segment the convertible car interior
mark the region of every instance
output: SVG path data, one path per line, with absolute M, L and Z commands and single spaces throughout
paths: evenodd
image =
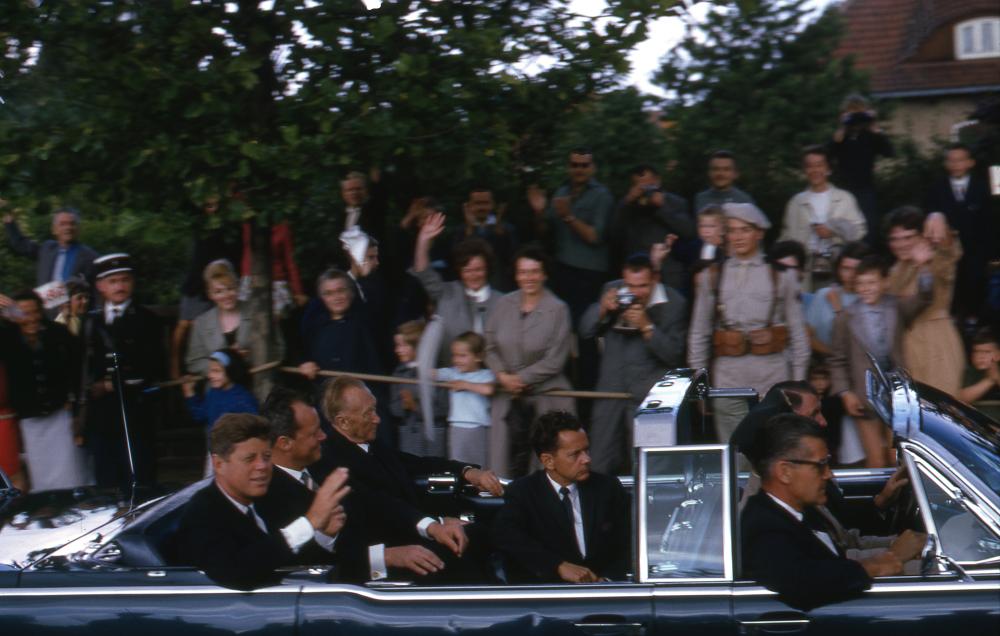
M 375 581 L 362 585 L 339 582 L 335 566 L 289 568 L 280 584 L 245 593 L 220 587 L 195 568 L 178 562 L 171 546 L 184 506 L 205 480 L 133 507 L 93 491 L 43 493 L 0 502 L 0 628 L 6 633 L 74 633 L 174 633 L 183 628 L 187 634 L 246 633 L 288 634 L 381 633 L 390 628 L 400 633 L 635 634 L 736 634 L 777 633 L 842 634 L 939 634 L 960 625 L 970 634 L 995 633 L 1000 620 L 1000 425 L 963 403 L 912 381 L 903 373 L 871 374 L 867 395 L 894 434 L 900 462 L 907 469 L 909 482 L 887 515 L 876 512 L 872 503 L 894 469 L 851 469 L 834 471 L 844 498 L 840 522 L 867 535 L 890 535 L 909 528 L 928 534 L 917 573 L 880 578 L 861 596 L 803 612 L 741 573 L 738 502 L 748 476 L 727 444 L 697 444 L 706 429 L 706 400 L 721 396 L 755 399 L 752 390 L 711 388 L 704 370 L 680 369 L 664 376 L 642 403 L 635 417 L 633 474 L 620 478 L 633 500 L 632 570 L 627 580 L 589 584 L 506 585 L 502 563 L 490 561 L 496 575 L 478 585 L 431 586 L 395 581 Z M 419 481 L 427 511 L 489 524 L 503 500 L 456 486 L 454 475 L 431 475 Z

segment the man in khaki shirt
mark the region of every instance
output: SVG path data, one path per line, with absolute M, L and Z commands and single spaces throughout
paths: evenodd
M 721 267 L 703 270 L 695 280 L 696 293 L 688 344 L 688 365 L 693 368 L 709 368 L 712 386 L 721 387 L 751 387 L 763 396 L 774 383 L 790 379 L 805 380 L 810 354 L 809 344 L 802 311 L 795 271 L 775 272 L 766 261 L 761 248 L 764 234 L 771 224 L 763 213 L 753 204 L 729 203 L 722 206 L 726 216 L 726 238 L 729 257 Z M 713 399 L 716 429 L 719 441 L 727 441 L 749 408 L 743 399 Z

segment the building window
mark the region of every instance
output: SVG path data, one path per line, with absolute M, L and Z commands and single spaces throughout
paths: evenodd
M 957 59 L 970 59 L 1000 57 L 1000 17 L 988 17 L 969 20 L 957 24 L 955 28 L 955 54 Z

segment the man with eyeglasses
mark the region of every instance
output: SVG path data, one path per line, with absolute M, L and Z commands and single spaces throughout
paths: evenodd
M 609 189 L 595 179 L 596 165 L 593 151 L 585 147 L 578 147 L 570 151 L 568 165 L 568 180 L 555 191 L 550 202 L 541 188 L 533 187 L 528 190 L 528 201 L 535 215 L 537 235 L 551 237 L 555 248 L 555 266 L 552 273 L 552 289 L 569 307 L 574 329 L 587 308 L 600 294 L 603 283 L 608 280 L 609 264 L 609 248 L 607 238 L 615 201 Z M 593 342 L 581 341 L 579 367 L 584 377 L 578 378 L 578 388 L 591 388 L 596 381 L 597 353 Z
M 796 414 L 781 414 L 773 418 L 757 431 L 754 444 L 758 451 L 754 466 L 762 481 L 762 490 L 749 499 L 741 517 L 742 545 L 744 573 L 780 595 L 785 602 L 794 607 L 807 609 L 853 597 L 869 588 L 874 577 L 896 575 L 903 572 L 903 559 L 892 549 L 857 561 L 848 558 L 831 536 L 831 529 L 816 508 L 827 502 L 827 483 L 832 476 L 828 449 L 821 431 L 813 420 Z

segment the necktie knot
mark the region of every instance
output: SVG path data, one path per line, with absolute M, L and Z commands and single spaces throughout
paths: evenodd
M 563 499 L 567 498 L 570 494 L 570 490 L 566 486 L 562 486 L 561 488 L 560 486 L 559 492 Z
M 300 476 L 301 481 L 305 487 L 311 491 L 315 491 L 315 482 L 307 470 L 303 470 Z

